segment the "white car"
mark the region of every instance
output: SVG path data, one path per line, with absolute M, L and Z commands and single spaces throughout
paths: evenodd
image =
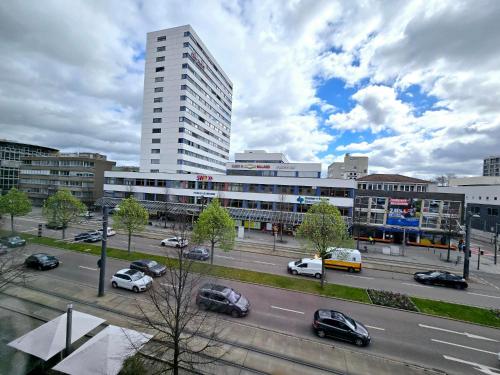
M 161 241 L 161 246 L 166 246 L 180 248 L 186 247 L 188 244 L 188 240 L 186 239 L 175 237 L 170 237 L 172 238 L 168 238 Z
M 116 235 L 116 231 L 113 228 L 109 227 L 107 229 L 107 237 L 109 237 L 115 235 Z M 97 232 L 102 235 L 103 231 L 102 228 L 100 229 L 98 229 Z
M 147 290 L 152 284 L 153 279 L 142 272 L 126 268 L 121 270 L 117 271 L 113 277 L 112 276 L 111 283 L 113 288 L 118 288 L 118 287 L 131 290 L 137 293 L 141 291 Z

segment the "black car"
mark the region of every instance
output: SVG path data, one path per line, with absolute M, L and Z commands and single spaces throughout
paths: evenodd
M 418 272 L 414 274 L 414 280 L 421 283 L 429 285 L 438 285 L 456 288 L 457 289 L 464 289 L 468 287 L 466 280 L 460 276 L 444 271 L 429 271 L 425 272 Z
M 199 307 L 204 310 L 212 310 L 229 314 L 233 317 L 241 317 L 245 316 L 249 313 L 250 305 L 249 301 L 243 296 L 231 288 L 225 286 L 213 284 L 205 284 L 199 290 L 196 298 L 196 302 Z
M 371 338 L 365 326 L 342 313 L 334 310 L 321 309 L 316 311 L 314 314 L 313 328 L 317 335 L 322 338 L 328 336 L 347 341 L 352 342 L 358 346 L 365 346 L 369 344 L 371 340 Z
M 166 267 L 160 264 L 153 260 L 139 260 L 133 261 L 130 265 L 130 269 L 137 270 L 141 271 L 150 276 L 157 277 L 164 275 L 166 272 Z
M 6 246 L 11 248 L 16 247 L 20 247 L 25 245 L 26 243 L 26 241 L 18 236 L 13 236 L 9 237 L 3 237 L 0 239 L 0 243 Z
M 183 256 L 189 259 L 204 260 L 210 259 L 209 258 L 210 254 L 208 249 L 207 249 L 203 247 L 196 247 L 184 252 Z
M 43 253 L 38 253 L 29 256 L 25 261 L 25 265 L 28 267 L 35 268 L 39 270 L 51 269 L 58 267 L 59 263 L 58 259 L 56 257 Z
M 50 222 L 46 224 L 45 223 L 45 227 L 49 229 L 58 230 L 66 229 L 67 227 L 67 226 L 57 222 Z

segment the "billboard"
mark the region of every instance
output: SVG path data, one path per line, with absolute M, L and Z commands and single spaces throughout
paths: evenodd
M 387 220 L 387 225 L 393 225 L 402 226 L 415 227 L 419 226 L 419 222 L 421 207 L 421 200 L 412 199 L 390 198 L 389 201 L 389 210 Z

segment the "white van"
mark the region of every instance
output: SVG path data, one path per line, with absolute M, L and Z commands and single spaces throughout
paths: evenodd
M 107 237 L 108 237 L 116 235 L 116 231 L 112 228 L 111 227 L 107 227 Z M 97 229 L 97 233 L 98 231 L 102 236 L 103 231 L 101 227 L 100 229 Z
M 306 275 L 313 276 L 317 278 L 321 278 L 322 272 L 322 264 L 321 259 L 302 258 L 296 261 L 289 262 L 288 267 L 288 272 L 294 275 Z

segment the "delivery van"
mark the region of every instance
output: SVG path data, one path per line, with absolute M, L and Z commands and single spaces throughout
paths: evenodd
M 325 259 L 325 268 L 339 269 L 343 269 L 352 272 L 360 272 L 362 268 L 361 254 L 358 250 L 354 249 L 340 248 L 332 248 L 334 247 L 328 249 L 328 253 Z
M 322 274 L 322 266 L 321 259 L 302 258 L 296 261 L 289 262 L 288 267 L 288 272 L 294 275 L 304 275 L 313 276 L 320 279 Z

